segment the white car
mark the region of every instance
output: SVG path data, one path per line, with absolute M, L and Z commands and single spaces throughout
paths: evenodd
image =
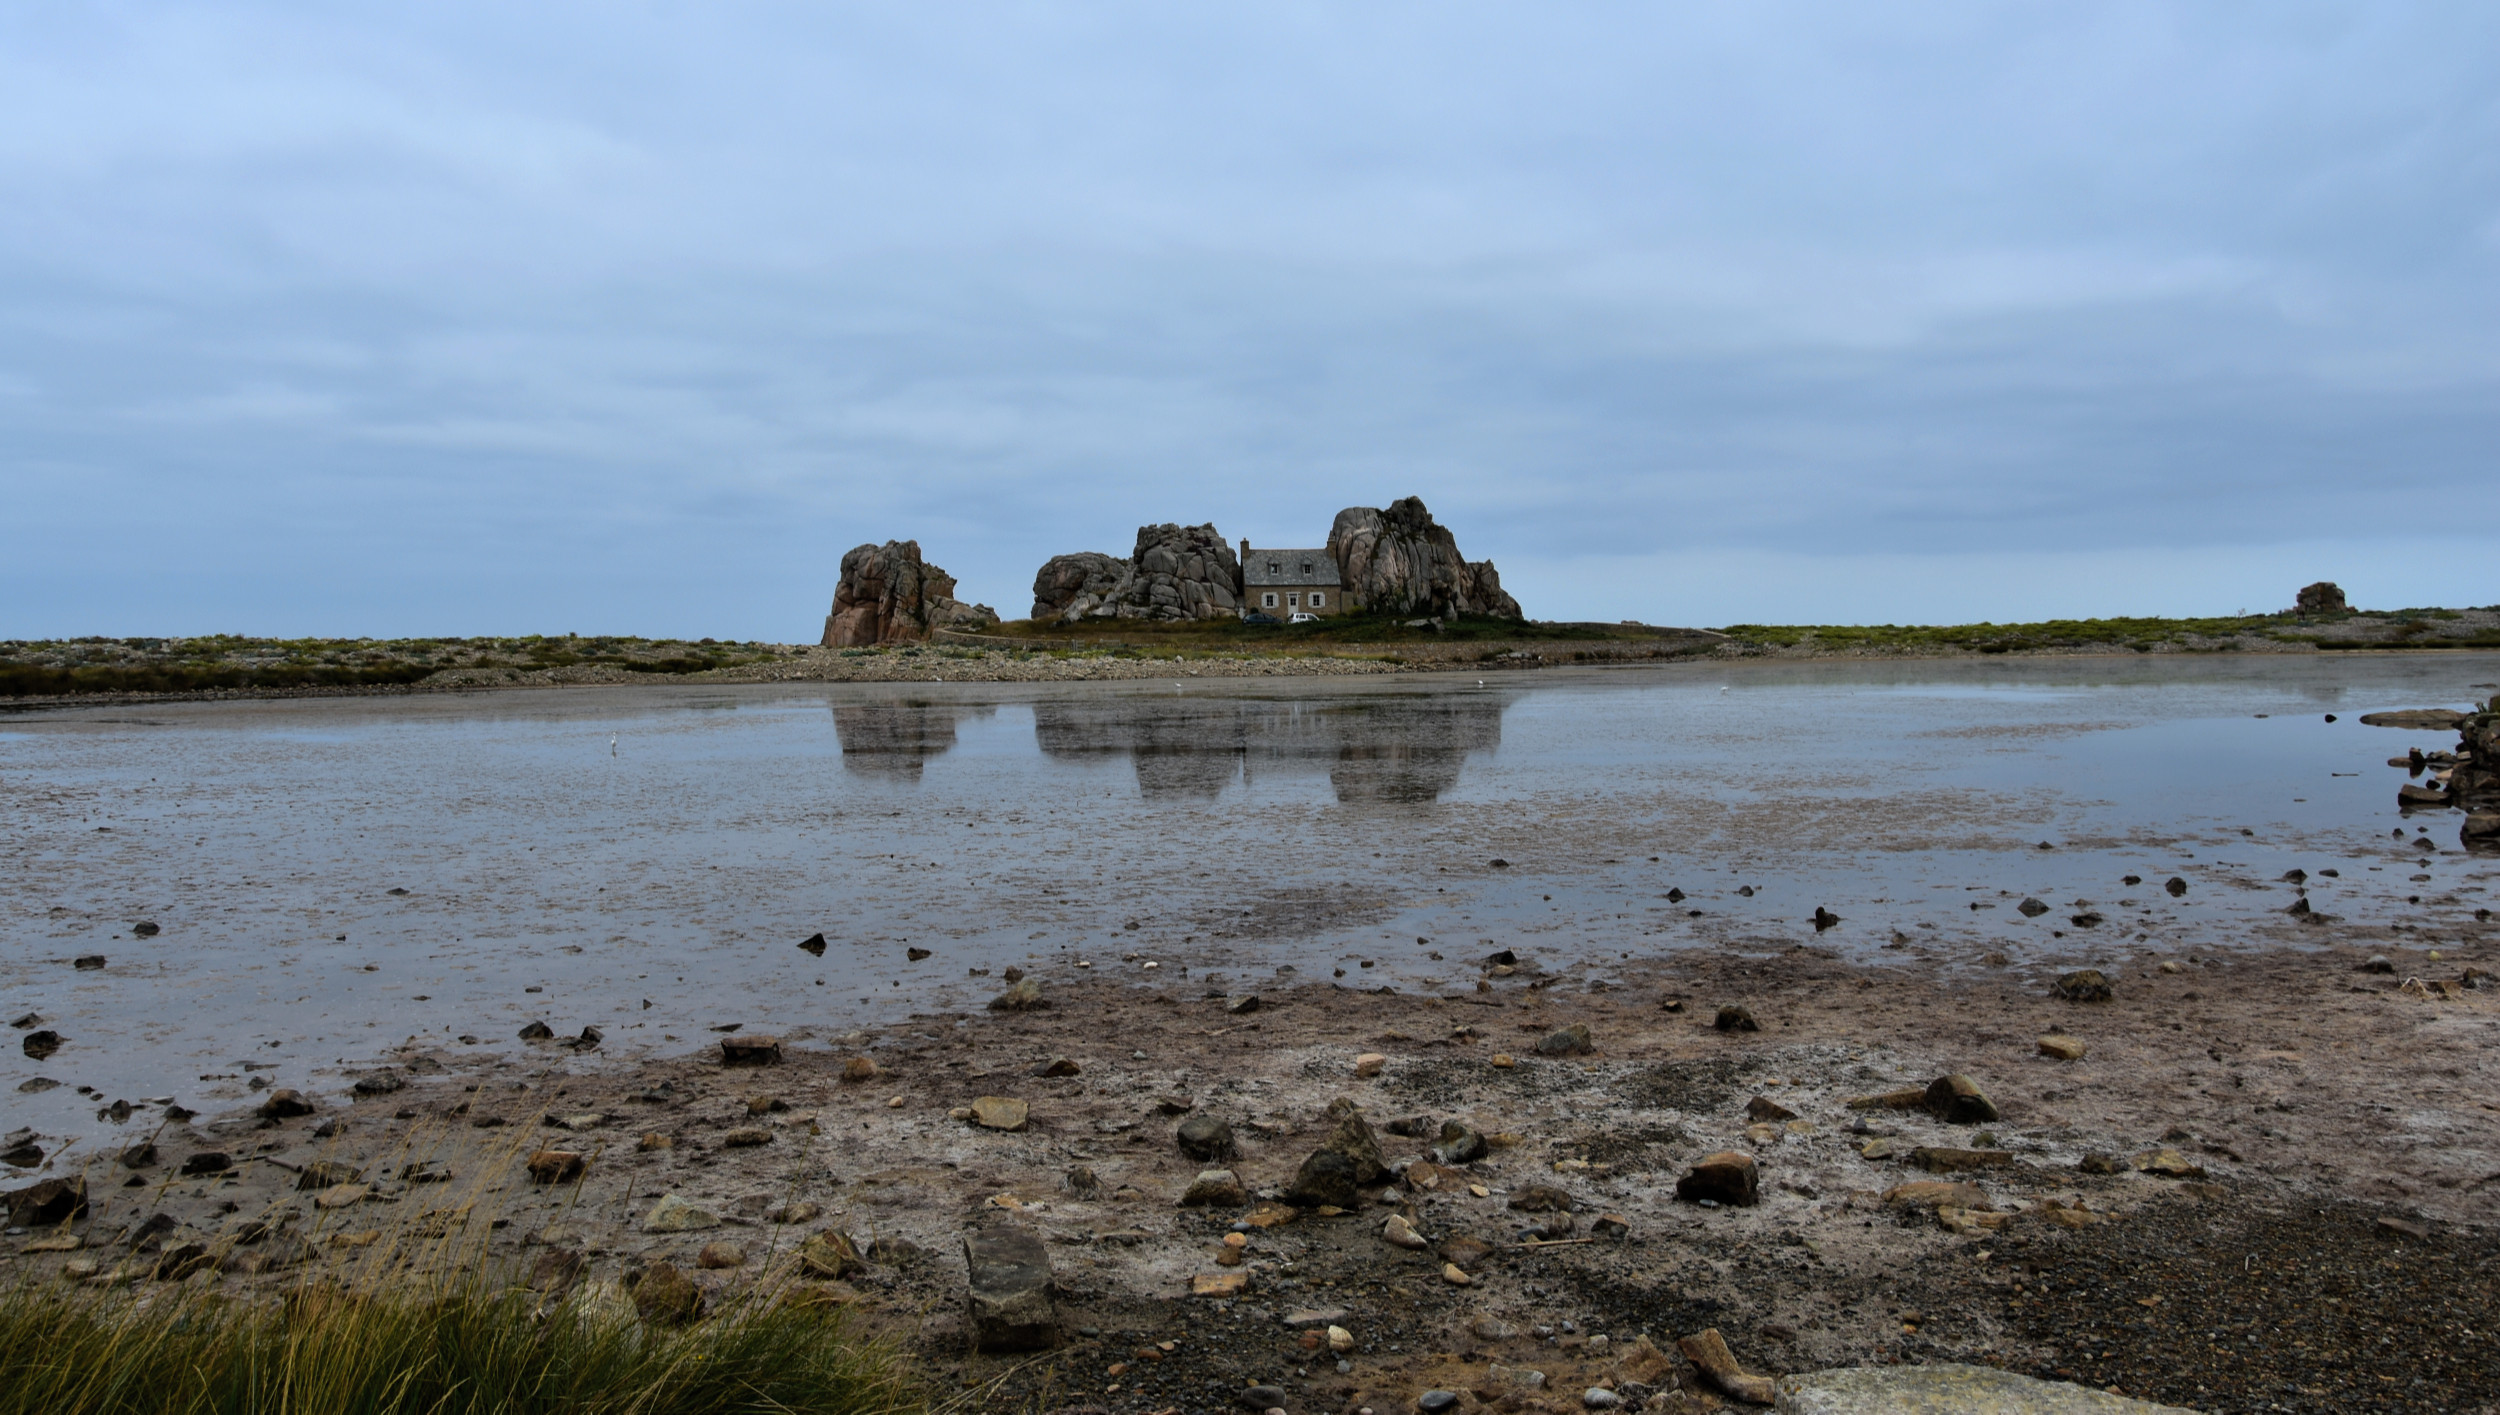
M 1309 612 L 1304 611 L 1292 613 L 1287 621 L 1289 625 L 1295 625 L 1318 622 L 1319 616 Z

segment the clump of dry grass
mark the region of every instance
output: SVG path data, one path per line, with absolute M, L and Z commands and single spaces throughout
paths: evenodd
M 1050 1005 L 1034 979 L 1026 978 L 1014 982 L 988 1005 L 990 1010 L 1013 1012 L 1026 1012 L 1046 1009 Z
M 514 1142 L 473 1171 L 465 1193 L 405 1201 L 389 1231 L 327 1235 L 359 1260 L 325 1265 L 283 1288 L 238 1294 L 221 1288 L 211 1273 L 234 1253 L 231 1239 L 177 1266 L 197 1277 L 124 1286 L 133 1268 L 80 1285 L 29 1278 L 0 1291 L 0 1415 L 710 1415 L 711 1411 L 895 1415 L 927 1409 L 896 1347 L 862 1333 L 820 1290 L 769 1279 L 730 1296 L 697 1321 L 646 1320 L 625 1288 L 614 1281 L 529 1283 L 530 1273 L 488 1255 L 494 1193 L 513 1179 L 522 1145 Z M 412 1137 L 396 1168 L 424 1143 Z

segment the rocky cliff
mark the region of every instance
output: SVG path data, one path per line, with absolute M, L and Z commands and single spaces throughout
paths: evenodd
M 1042 566 L 1034 581 L 1033 621 L 1071 623 L 1087 618 L 1194 619 L 1228 617 L 1239 613 L 1241 578 L 1236 556 L 1211 524 L 1187 527 L 1168 523 L 1139 527 L 1132 556 L 1124 561 L 1096 551 L 1056 556 Z
M 998 623 L 998 614 L 987 606 L 963 603 L 955 598 L 956 581 L 937 566 L 924 563 L 917 541 L 890 541 L 882 545 L 862 544 L 842 556 L 840 578 L 821 642 L 831 648 L 923 641 L 934 627 L 980 628 Z
M 1525 617 L 1516 600 L 1503 591 L 1492 562 L 1468 562 L 1461 556 L 1452 533 L 1434 521 L 1421 499 L 1409 496 L 1381 509 L 1351 507 L 1337 514 L 1326 545 L 1340 568 L 1347 601 L 1357 609 L 1375 613 L 1443 617 L 1467 615 L 1520 619 Z

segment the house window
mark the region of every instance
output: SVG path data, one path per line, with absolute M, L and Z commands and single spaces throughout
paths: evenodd
M 1308 602 L 1310 608 L 1316 609 L 1322 607 L 1325 602 L 1324 593 L 1314 591 L 1310 594 Z
M 1287 602 L 1289 606 L 1299 607 L 1300 602 L 1300 595 L 1297 593 L 1287 593 Z
M 1277 575 L 1282 573 L 1282 568 L 1280 563 L 1276 562 L 1270 562 L 1267 567 L 1269 575 Z
M 1262 595 L 1262 608 L 1277 608 L 1278 600 L 1277 595 L 1271 591 Z
M 1301 566 L 1301 571 L 1305 576 L 1312 574 L 1314 569 L 1313 564 L 1309 562 L 1303 562 Z

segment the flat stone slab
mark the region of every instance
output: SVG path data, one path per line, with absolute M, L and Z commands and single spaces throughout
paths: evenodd
M 1775 1409 L 1781 1415 L 2195 1415 L 2189 1410 L 2136 1400 L 2077 1385 L 2040 1380 L 1990 1368 L 1953 1364 L 1913 1367 L 1844 1368 L 1777 1378 Z

